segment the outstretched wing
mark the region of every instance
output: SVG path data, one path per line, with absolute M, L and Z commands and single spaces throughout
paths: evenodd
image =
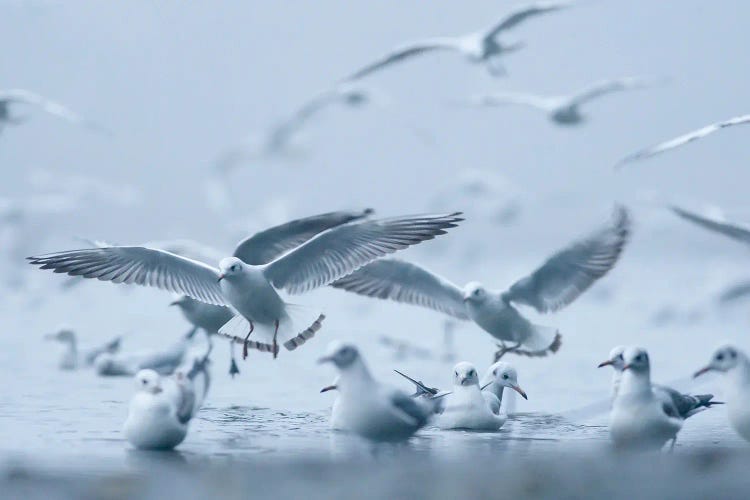
M 434 38 L 412 43 L 393 50 L 379 59 L 363 67 L 347 77 L 343 81 L 350 81 L 362 78 L 372 73 L 394 64 L 414 57 L 429 52 L 440 50 L 457 50 L 457 40 L 450 38 Z
M 200 301 L 216 305 L 227 305 L 218 282 L 219 274 L 218 270 L 206 264 L 173 254 L 162 250 L 133 246 L 110 246 L 110 247 L 65 251 L 27 258 L 31 264 L 40 266 L 41 269 L 50 269 L 57 273 L 65 273 L 69 275 L 108 281 L 154 287 L 189 296 Z
M 750 244 L 750 228 L 744 227 L 737 224 L 712 219 L 680 208 L 672 205 L 671 209 L 675 214 L 684 219 L 694 223 L 704 228 L 729 237 L 746 244 Z
M 525 21 L 533 17 L 562 9 L 570 6 L 570 2 L 538 2 L 518 7 L 489 29 L 483 37 L 487 39 L 496 37 L 503 31 L 511 29 Z
M 295 220 L 268 229 L 257 233 L 240 242 L 234 252 L 234 256 L 251 265 L 259 265 L 267 263 L 288 251 L 299 246 L 317 234 L 337 226 L 367 217 L 374 212 L 371 208 L 360 211 L 343 211 L 331 212 Z
M 24 89 L 12 89 L 4 91 L 0 91 L 0 101 L 26 104 L 36 106 L 48 113 L 59 117 L 73 123 L 90 129 L 110 134 L 111 133 L 99 125 L 84 118 L 68 108 L 61 104 Z
M 463 300 L 463 293 L 461 289 L 449 281 L 414 264 L 394 259 L 383 259 L 375 261 L 344 277 L 332 283 L 333 287 L 371 297 L 390 300 L 424 307 L 439 311 L 457 318 L 467 320 L 468 316 Z
M 646 78 L 634 77 L 626 77 L 622 78 L 606 80 L 602 80 L 594 83 L 582 90 L 578 92 L 570 98 L 570 105 L 577 106 L 606 94 L 651 86 L 653 82 Z
M 443 234 L 462 220 L 460 212 L 446 215 L 433 215 L 409 216 L 378 220 L 368 220 L 339 226 L 319 234 L 293 250 L 264 266 L 264 275 L 277 288 L 282 288 L 292 294 L 302 293 L 320 286 L 325 286 L 347 275 L 378 258 Z
M 750 123 L 750 114 L 747 114 L 709 125 L 700 129 L 696 130 L 636 152 L 625 157 L 615 165 L 619 167 L 627 163 L 648 158 L 703 138 L 721 129 L 737 125 Z
M 515 283 L 502 297 L 506 302 L 514 302 L 528 305 L 543 313 L 558 310 L 571 303 L 595 282 L 613 268 L 627 243 L 631 226 L 629 214 L 624 207 L 618 206 L 615 211 L 612 223 L 586 238 L 576 242 L 552 256 L 535 272 Z
M 490 94 L 482 95 L 473 97 L 470 101 L 475 106 L 491 107 L 511 104 L 527 106 L 547 111 L 551 111 L 556 107 L 560 100 L 559 98 L 541 96 L 532 94 L 511 92 L 498 92 Z

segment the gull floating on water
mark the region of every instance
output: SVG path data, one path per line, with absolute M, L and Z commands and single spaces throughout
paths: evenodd
M 544 264 L 530 275 L 518 281 L 505 291 L 488 290 L 474 281 L 461 288 L 447 280 L 417 265 L 394 259 L 384 259 L 376 261 L 333 283 L 334 287 L 374 298 L 386 299 L 429 308 L 462 320 L 471 320 L 502 343 L 511 342 L 516 344 L 509 348 L 503 344 L 496 355 L 496 362 L 506 351 L 531 356 L 544 356 L 558 351 L 561 343 L 561 336 L 557 329 L 532 324 L 517 311 L 513 304 L 522 304 L 531 306 L 541 313 L 554 312 L 570 304 L 615 265 L 628 240 L 630 232 L 630 216 L 625 208 L 617 206 L 612 223 L 583 239 L 574 242 L 548 259 Z
M 460 362 L 454 367 L 453 380 L 453 389 L 442 400 L 442 411 L 436 421 L 439 428 L 446 429 L 457 429 L 497 431 L 505 422 L 508 418 L 500 412 L 500 403 L 494 394 L 481 391 L 479 380 L 476 368 L 469 362 Z
M 616 164 L 615 168 L 621 167 L 628 163 L 643 160 L 700 139 L 705 137 L 724 128 L 750 123 L 750 114 L 747 114 L 721 121 L 687 133 L 636 152 L 625 157 Z
M 131 353 L 111 353 L 107 352 L 99 355 L 94 362 L 95 371 L 101 376 L 132 376 L 142 369 L 151 369 L 163 375 L 170 375 L 177 369 L 184 360 L 193 341 L 197 329 L 193 328 L 187 334 L 183 335 L 175 342 L 165 348 Z
M 182 367 L 171 377 L 162 377 L 156 371 L 148 369 L 139 371 L 135 378 L 137 391 L 130 404 L 128 415 L 123 430 L 126 438 L 135 448 L 153 450 L 164 450 L 171 449 L 180 444 L 186 437 L 189 423 L 200 408 L 208 391 L 210 380 L 208 368 L 210 347 L 208 353 L 201 359 L 195 359 L 190 366 Z M 200 378 L 201 389 L 196 387 L 196 380 Z
M 502 361 L 498 361 L 491 365 L 488 369 L 482 381 L 482 392 L 488 394 L 492 394 L 496 399 L 489 398 L 488 401 L 493 412 L 499 413 L 503 399 L 504 388 L 509 388 L 517 393 L 526 400 L 528 399 L 526 392 L 519 386 L 517 371 L 513 366 L 508 363 Z M 497 407 L 493 406 L 496 400 Z
M 724 396 L 727 406 L 727 412 L 730 424 L 739 435 L 746 440 L 750 442 L 750 360 L 744 352 L 731 345 L 723 345 L 717 349 L 713 355 L 709 364 L 695 373 L 695 377 L 714 371 L 723 373 L 725 384 Z
M 684 394 L 670 387 L 656 384 L 652 384 L 652 389 L 655 396 L 666 404 L 673 406 L 680 418 L 686 419 L 717 404 L 724 404 L 713 400 L 713 394 L 695 395 Z M 616 346 L 610 351 L 609 358 L 598 365 L 599 367 L 610 366 L 613 368 L 613 373 L 611 387 L 613 401 L 617 397 L 619 390 L 625 366 L 624 354 L 627 348 L 624 346 Z
M 122 338 L 121 334 L 102 345 L 83 350 L 79 350 L 77 337 L 74 331 L 68 328 L 62 328 L 56 332 L 46 335 L 45 339 L 59 342 L 66 345 L 66 349 L 61 358 L 59 364 L 60 369 L 65 370 L 74 370 L 82 366 L 92 366 L 98 357 L 106 353 L 111 354 L 115 354 L 120 350 Z
M 500 63 L 500 58 L 507 53 L 517 51 L 523 47 L 522 43 L 506 44 L 497 39 L 500 35 L 533 17 L 563 9 L 569 6 L 570 2 L 540 2 L 518 7 L 503 18 L 488 28 L 480 31 L 459 36 L 430 38 L 409 43 L 395 49 L 373 62 L 359 69 L 347 77 L 344 81 L 350 81 L 359 79 L 393 65 L 423 54 L 439 51 L 460 52 L 469 62 L 485 64 L 492 75 L 505 75 L 505 69 Z
M 24 89 L 8 89 L 6 90 L 0 90 L 0 133 L 6 125 L 18 125 L 22 124 L 26 121 L 26 117 L 15 116 L 11 112 L 11 106 L 16 105 L 27 105 L 34 106 L 49 114 L 53 115 L 66 120 L 72 123 L 94 131 L 110 133 L 99 125 L 82 117 L 63 105 L 32 92 Z
M 319 363 L 333 363 L 339 374 L 335 385 L 338 391 L 337 408 L 337 418 L 342 428 L 373 442 L 402 442 L 407 440 L 416 432 L 427 424 L 435 408 L 427 402 L 413 399 L 403 392 L 383 385 L 373 378 L 356 347 L 352 345 L 334 342 L 329 345 L 328 354 L 320 359 Z
M 279 343 L 289 350 L 294 350 L 315 335 L 325 316 L 314 310 L 286 303 L 277 292 L 283 290 L 290 294 L 299 294 L 328 284 L 383 256 L 436 237 L 462 220 L 459 213 L 454 214 L 409 216 L 386 219 L 357 221 L 330 229 L 319 234 L 267 264 L 253 265 L 244 263 L 244 242 L 240 242 L 233 257 L 222 258 L 218 268 L 162 250 L 138 246 L 119 246 L 58 252 L 29 258 L 31 264 L 60 273 L 108 281 L 154 287 L 185 295 L 213 305 L 231 305 L 238 314 L 221 329 L 220 333 L 242 344 L 277 355 Z M 253 333 L 258 340 L 248 340 Z
M 667 441 L 672 440 L 672 449 L 676 441 L 677 435 L 682 426 L 683 421 L 674 405 L 658 397 L 653 390 L 650 377 L 650 364 L 648 354 L 644 349 L 632 347 L 626 349 L 623 354 L 624 365 L 622 377 L 612 407 L 609 424 L 610 436 L 616 447 L 637 450 L 660 450 Z
M 645 78 L 633 77 L 614 79 L 598 81 L 571 95 L 557 96 L 543 96 L 525 93 L 507 92 L 497 92 L 474 97 L 469 100 L 470 105 L 482 107 L 493 107 L 510 104 L 529 106 L 546 112 L 553 123 L 564 126 L 577 125 L 585 121 L 587 117 L 581 111 L 581 106 L 595 99 L 611 93 L 643 88 L 651 86 L 653 82 Z

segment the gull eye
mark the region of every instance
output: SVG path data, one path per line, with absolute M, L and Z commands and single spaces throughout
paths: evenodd
M 722 353 L 720 353 L 716 355 L 716 360 L 719 361 L 723 361 L 724 357 L 724 354 Z
M 644 361 L 643 360 L 643 356 L 639 354 L 640 355 L 638 355 L 633 359 L 638 362 Z
M 506 380 L 509 378 L 508 374 L 503 374 L 503 379 Z
M 141 381 L 142 385 L 145 385 L 149 382 L 145 379 L 142 379 Z

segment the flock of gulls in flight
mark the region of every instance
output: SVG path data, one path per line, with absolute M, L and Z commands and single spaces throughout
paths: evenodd
M 501 403 L 505 387 L 527 398 L 513 366 L 500 358 L 509 353 L 538 357 L 556 353 L 564 343 L 557 328 L 533 324 L 515 307 L 522 304 L 544 314 L 564 309 L 615 266 L 629 241 L 632 220 L 626 207 L 616 206 L 611 221 L 554 253 L 536 269 L 509 286 L 497 290 L 472 281 L 460 287 L 419 264 L 394 258 L 393 253 L 444 235 L 464 220 L 460 212 L 378 218 L 372 210 L 331 212 L 295 220 L 259 232 L 242 240 L 231 253 L 190 241 L 165 241 L 127 246 L 93 242 L 86 248 L 29 257 L 30 264 L 76 278 L 86 278 L 158 288 L 179 296 L 173 301 L 193 327 L 190 332 L 163 352 L 120 357 L 118 337 L 97 348 L 79 349 L 74 332 L 66 328 L 48 337 L 69 346 L 60 364 L 65 370 L 93 364 L 102 375 L 135 375 L 137 389 L 123 431 L 131 445 L 145 449 L 174 448 L 186 438 L 189 423 L 203 403 L 209 387 L 209 361 L 214 339 L 228 339 L 231 353 L 230 375 L 239 373 L 233 346 L 241 346 L 243 359 L 253 349 L 277 358 L 282 350 L 293 351 L 312 339 L 325 324 L 326 315 L 317 308 L 291 304 L 284 298 L 327 286 L 362 296 L 429 308 L 454 320 L 469 321 L 499 342 L 494 361 L 481 378 L 476 367 L 467 361 L 455 364 L 452 387 L 443 390 L 429 386 L 399 371 L 417 390 L 411 395 L 376 381 L 356 345 L 333 342 L 320 362 L 334 365 L 339 375 L 324 391 L 337 391 L 331 415 L 331 428 L 356 434 L 375 443 L 405 441 L 430 422 L 443 429 L 499 430 L 506 421 Z M 745 439 L 750 441 L 750 357 L 732 345 L 721 346 L 695 377 L 714 370 L 726 375 L 725 402 L 714 401 L 712 395 L 689 395 L 651 382 L 649 355 L 642 347 L 617 346 L 599 366 L 613 368 L 609 435 L 617 448 L 660 449 L 670 440 L 673 446 L 686 419 L 716 404 L 727 404 L 730 425 Z M 504 42 L 505 33 L 536 17 L 566 9 L 569 3 L 549 2 L 521 6 L 490 27 L 463 36 L 430 38 L 402 45 L 350 74 L 329 90 L 314 97 L 261 137 L 251 150 L 247 143 L 227 151 L 216 164 L 223 176 L 248 159 L 262 160 L 294 153 L 294 138 L 318 112 L 332 105 L 361 106 L 372 102 L 376 94 L 359 83 L 362 79 L 428 53 L 453 52 L 499 76 L 506 74 L 502 57 L 525 47 L 521 42 Z M 476 96 L 463 102 L 469 106 L 494 107 L 508 104 L 528 106 L 544 111 L 556 125 L 569 126 L 586 120 L 581 108 L 592 100 L 611 93 L 653 86 L 653 78 L 628 77 L 599 81 L 568 96 L 543 96 L 510 92 Z M 32 106 L 91 130 L 106 131 L 63 106 L 26 90 L 0 91 L 0 129 L 23 124 L 27 118 L 13 113 L 15 107 Z M 714 123 L 628 155 L 617 163 L 617 167 L 664 153 L 728 127 L 750 123 L 750 114 Z M 676 215 L 705 228 L 750 244 L 750 229 L 672 206 Z M 197 331 L 203 331 L 208 339 L 206 352 L 196 353 L 188 348 Z

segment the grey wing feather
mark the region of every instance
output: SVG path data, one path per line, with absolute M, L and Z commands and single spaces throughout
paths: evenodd
M 531 306 L 541 313 L 559 310 L 572 302 L 584 292 L 596 281 L 612 269 L 618 260 L 628 240 L 631 228 L 630 217 L 626 209 L 620 206 L 616 207 L 612 225 L 598 231 L 587 238 L 576 242 L 551 257 L 535 272 L 512 285 L 508 291 L 503 294 L 503 301 L 521 303 Z
M 679 417 L 685 419 L 706 408 L 710 408 L 712 404 L 717 404 L 712 402 L 713 395 L 709 394 L 692 396 L 694 395 L 684 394 L 670 387 L 653 384 L 654 390 L 662 392 L 671 402 Z
M 436 38 L 417 42 L 396 49 L 370 64 L 358 70 L 346 78 L 345 81 L 356 80 L 379 70 L 390 65 L 424 53 L 439 50 L 449 50 L 457 48 L 455 40 L 446 38 Z
M 570 6 L 570 2 L 538 2 L 529 5 L 525 5 L 518 8 L 502 19 L 502 20 L 487 31 L 485 38 L 494 38 L 501 32 L 512 28 L 520 24 L 526 20 L 532 17 L 562 9 L 566 7 Z
M 670 208 L 675 214 L 684 219 L 694 223 L 706 229 L 719 233 L 746 244 L 750 244 L 750 228 L 743 227 L 737 224 L 715 220 L 674 206 Z
M 395 259 L 383 259 L 375 261 L 344 277 L 332 283 L 333 287 L 374 298 L 387 299 L 428 308 L 439 311 L 457 318 L 467 320 L 468 316 L 463 300 L 462 290 L 447 280 L 416 265 Z
M 282 288 L 292 294 L 302 293 L 320 286 L 325 286 L 347 275 L 378 258 L 445 233 L 447 229 L 454 227 L 462 220 L 459 213 L 444 215 L 430 215 L 401 217 L 378 220 L 368 220 L 356 223 L 342 225 L 319 234 L 283 256 L 264 266 L 264 275 L 277 288 Z
M 341 211 L 331 212 L 295 220 L 258 232 L 239 243 L 233 255 L 250 265 L 261 265 L 269 262 L 290 250 L 297 247 L 316 235 L 331 228 L 367 217 L 374 212 L 371 208 L 360 211 Z
M 194 391 L 191 387 L 187 387 L 185 384 L 177 383 L 180 398 L 178 403 L 177 414 L 178 421 L 183 424 L 186 424 L 193 416 L 195 412 L 195 406 L 196 396 Z
M 188 259 L 162 250 L 132 246 L 116 246 L 101 248 L 66 251 L 27 258 L 31 264 L 40 266 L 41 269 L 50 269 L 57 273 L 65 273 L 71 276 L 79 276 L 107 281 L 148 286 L 186 295 L 203 302 L 216 305 L 227 305 L 218 282 L 219 271 L 206 264 Z

